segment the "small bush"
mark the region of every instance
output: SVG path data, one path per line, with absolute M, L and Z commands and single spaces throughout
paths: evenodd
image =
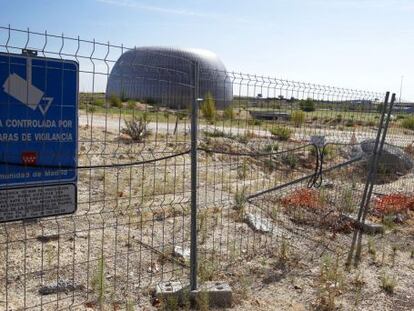
M 150 132 L 147 128 L 148 122 L 146 117 L 145 115 L 140 117 L 139 118 L 135 117 L 131 120 L 124 120 L 125 124 L 125 128 L 122 129 L 121 132 L 128 135 L 133 139 L 131 140 L 138 142 L 142 142 L 144 138 L 148 136 Z
M 394 293 L 395 285 L 396 287 L 396 282 L 395 278 L 384 273 L 381 277 L 381 287 L 386 293 L 390 294 L 390 295 Z
M 346 127 L 354 127 L 355 123 L 353 119 L 349 119 L 351 120 L 347 120 L 345 124 Z
M 292 169 L 296 168 L 296 167 L 298 163 L 298 159 L 296 155 L 292 153 L 290 153 L 282 157 L 282 162 L 287 165 Z
M 300 102 L 300 108 L 302 111 L 309 112 L 315 111 L 315 106 L 314 102 L 311 98 L 307 98 L 306 100 Z
M 304 123 L 305 119 L 305 113 L 303 111 L 297 110 L 295 111 L 293 111 L 291 116 L 291 120 L 296 127 L 298 127 Z
M 339 265 L 339 259 L 333 260 L 329 257 L 325 257 L 321 266 L 320 271 L 318 289 L 318 310 L 336 310 L 337 308 L 336 303 L 337 297 L 341 295 L 344 285 L 344 278 L 343 273 Z
M 97 111 L 96 106 L 92 106 L 90 105 L 86 107 L 86 111 L 92 113 L 96 111 L 96 109 Z
M 122 103 L 120 98 L 115 95 L 111 95 L 109 99 L 109 101 L 112 107 L 119 108 L 123 107 L 122 106 Z
M 235 117 L 234 109 L 233 109 L 232 105 L 230 105 L 226 107 L 223 113 L 223 115 L 224 119 L 231 120 L 233 120 Z
M 222 137 L 228 137 L 228 135 L 223 131 L 216 129 L 212 130 L 214 131 L 204 131 L 204 135 L 207 137 L 213 137 L 211 138 Z
M 272 153 L 278 151 L 279 147 L 280 146 L 276 143 L 270 143 L 272 144 L 268 144 L 263 147 L 262 151 L 265 153 Z
M 234 198 L 235 204 L 234 209 L 239 211 L 243 210 L 245 205 L 247 201 L 245 190 L 244 188 L 241 190 L 236 192 L 234 196 Z
M 105 267 L 104 258 L 103 256 L 98 259 L 98 261 L 96 270 L 91 280 L 91 285 L 92 289 L 97 293 L 99 306 L 103 306 L 104 295 L 105 291 L 105 271 L 104 273 Z
M 401 123 L 402 127 L 407 129 L 414 130 L 414 117 L 410 116 L 412 117 L 408 117 L 404 119 L 403 119 Z
M 136 101 L 134 100 L 128 100 L 127 105 L 128 109 L 132 109 L 131 110 L 136 108 Z
M 248 125 L 255 126 L 259 126 L 263 124 L 263 121 L 261 120 L 255 119 L 251 119 L 249 120 L 248 121 Z
M 207 121 L 212 122 L 215 120 L 216 116 L 216 108 L 215 101 L 211 93 L 209 92 L 208 92 L 205 97 L 203 102 L 200 107 L 202 113 L 204 117 Z
M 271 129 L 270 128 L 270 133 L 274 136 L 276 136 L 279 140 L 286 141 L 290 138 L 293 133 L 293 131 L 286 127 L 276 127 Z
M 94 99 L 93 103 L 95 106 L 102 107 L 105 105 L 105 101 L 104 100 L 100 98 L 95 98 L 97 99 Z

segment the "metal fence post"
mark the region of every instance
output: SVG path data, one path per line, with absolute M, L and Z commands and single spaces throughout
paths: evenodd
M 197 165 L 197 151 L 198 121 L 198 106 L 200 99 L 198 98 L 199 88 L 199 66 L 197 62 L 194 63 L 194 95 L 192 103 L 191 116 L 191 236 L 190 259 L 190 290 L 197 290 L 197 221 L 197 172 L 198 174 Z

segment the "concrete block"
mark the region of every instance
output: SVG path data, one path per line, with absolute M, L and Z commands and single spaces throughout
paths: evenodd
M 173 281 L 168 282 L 162 282 L 157 285 L 155 291 L 155 296 L 159 301 L 168 303 L 173 301 L 174 302 L 181 306 L 185 304 L 186 306 L 190 300 L 191 306 L 197 306 L 203 304 L 207 304 L 211 307 L 215 307 L 224 308 L 231 307 L 232 303 L 232 289 L 227 283 L 219 281 L 211 282 L 207 282 L 199 285 L 198 289 L 194 291 L 189 291 L 189 286 L 181 282 Z
M 229 284 L 225 282 L 217 281 L 213 281 L 211 282 L 206 282 L 200 285 L 196 291 L 191 291 L 190 296 L 192 301 L 196 306 L 201 303 L 208 303 L 209 307 L 227 308 L 232 306 L 232 290 Z
M 162 282 L 157 285 L 155 289 L 155 296 L 159 301 L 164 302 L 169 302 L 174 301 L 179 305 L 183 304 L 184 290 L 187 286 L 183 283 L 178 281 L 168 281 L 166 282 Z

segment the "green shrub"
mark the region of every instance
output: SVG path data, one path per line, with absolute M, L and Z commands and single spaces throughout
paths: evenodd
M 316 111 L 315 110 L 315 106 L 314 101 L 310 98 L 305 99 L 307 100 L 301 101 L 299 105 L 301 110 L 308 112 Z
M 411 117 L 408 117 L 402 120 L 401 124 L 403 128 L 410 129 L 410 130 L 414 130 L 414 117 L 410 116 Z
M 128 100 L 127 107 L 128 105 L 128 109 L 132 109 L 131 110 L 136 108 L 136 101 L 134 100 Z
M 133 139 L 131 140 L 138 142 L 142 142 L 144 138 L 150 135 L 150 131 L 147 127 L 148 123 L 147 117 L 144 113 L 144 115 L 139 117 L 135 117 L 135 116 L 130 120 L 125 119 L 124 121 L 125 123 L 125 127 L 121 129 L 121 132 L 128 135 Z
M 291 120 L 296 127 L 298 127 L 304 123 L 305 119 L 305 113 L 303 111 L 297 110 L 295 111 L 293 111 L 291 116 Z
M 288 154 L 282 157 L 282 162 L 286 165 L 287 165 L 292 169 L 293 169 L 297 166 L 298 162 L 298 158 L 295 154 L 291 153 Z
M 286 127 L 276 127 L 271 129 L 270 128 L 270 133 L 274 136 L 276 136 L 279 140 L 286 141 L 290 138 L 293 132 L 293 131 Z
M 227 137 L 226 133 L 223 131 L 216 129 L 212 130 L 214 131 L 204 131 L 204 135 L 207 137 L 213 137 L 211 138 L 220 137 Z
M 263 147 L 262 151 L 265 153 L 270 153 L 277 152 L 279 148 L 279 145 L 276 143 L 270 143 L 272 144 L 268 144 Z
M 95 106 L 102 107 L 104 106 L 105 102 L 104 100 L 100 98 L 95 98 L 97 99 L 94 99 L 93 103 Z
M 248 121 L 248 125 L 257 126 L 259 126 L 263 124 L 263 121 L 262 120 L 254 119 L 249 119 Z
M 109 101 L 112 107 L 120 108 L 122 107 L 122 103 L 120 98 L 115 95 L 111 95 L 109 99 Z
M 234 119 L 235 115 L 234 110 L 232 106 L 233 105 L 230 105 L 226 107 L 224 111 L 223 116 L 225 119 L 230 120 Z
M 348 127 L 354 127 L 355 123 L 353 119 L 350 119 L 346 121 L 345 126 Z
M 203 102 L 200 107 L 201 111 L 203 115 L 206 120 L 211 122 L 215 120 L 216 114 L 216 108 L 215 101 L 211 93 L 212 92 L 208 92 L 205 97 Z
M 86 111 L 92 113 L 96 111 L 96 107 L 94 106 L 89 105 L 89 106 L 86 107 Z

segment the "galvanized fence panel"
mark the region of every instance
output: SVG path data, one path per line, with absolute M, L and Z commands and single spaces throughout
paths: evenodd
M 385 93 L 367 92 L 226 71 L 207 64 L 185 52 L 169 49 L 144 49 L 65 36 L 1 27 L 0 32 L 0 51 L 20 54 L 22 49 L 35 50 L 39 56 L 78 61 L 79 67 L 78 203 L 76 214 L 44 218 L 34 221 L 2 223 L 1 229 L 0 308 L 7 310 L 80 310 L 87 307 L 125 309 L 149 304 L 149 290 L 162 281 L 179 280 L 196 288 L 198 282 L 231 278 L 226 272 L 235 267 L 242 267 L 246 258 L 268 256 L 286 247 L 312 250 L 309 255 L 317 254 L 317 250 L 347 253 L 355 226 L 342 215 L 357 213 L 367 178 L 367 163 L 359 147 L 362 141 L 375 141 L 383 109 Z M 410 113 L 402 106 L 396 105 L 385 142 L 408 152 L 412 147 Z M 388 169 L 378 170 L 378 179 L 396 178 L 373 187 L 374 208 L 381 195 L 393 195 L 402 179 Z M 412 182 L 408 180 L 405 195 L 411 194 Z M 375 217 L 375 208 L 367 215 Z

